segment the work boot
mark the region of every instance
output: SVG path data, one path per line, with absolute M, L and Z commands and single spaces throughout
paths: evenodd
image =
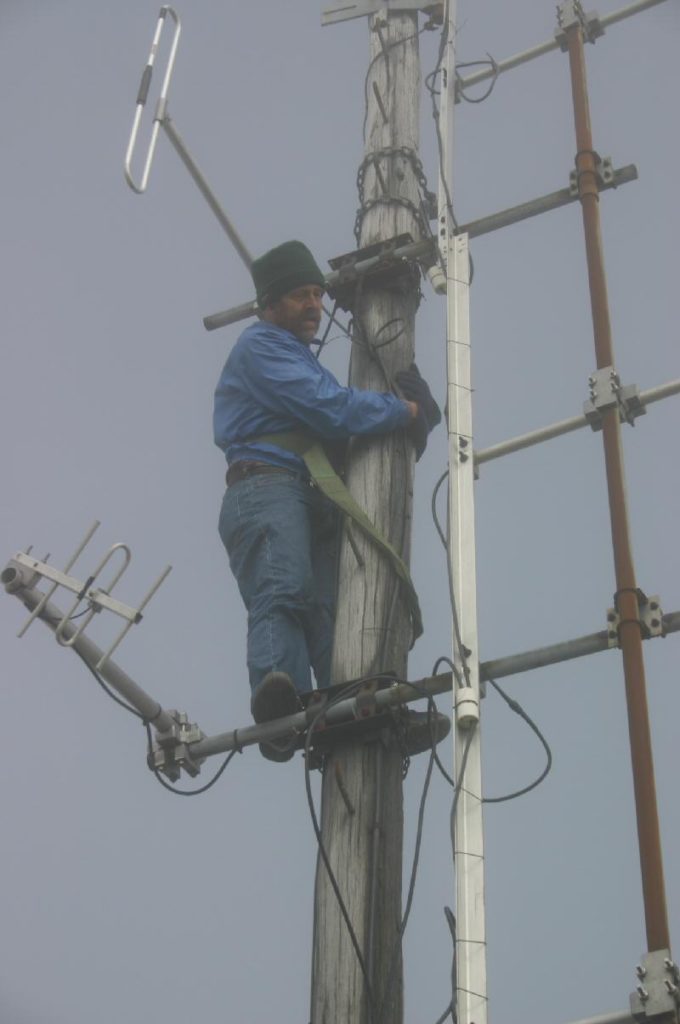
M 251 709 L 255 722 L 259 724 L 294 714 L 299 709 L 297 693 L 288 673 L 272 671 L 266 675 L 253 693 L 251 701 Z M 258 744 L 264 758 L 278 762 L 285 762 L 293 757 L 297 742 L 297 736 L 293 734 Z
M 421 753 L 429 751 L 435 746 L 449 734 L 451 726 L 450 718 L 446 715 L 437 711 L 433 712 L 408 710 L 405 713 L 405 739 L 406 753 L 411 757 Z

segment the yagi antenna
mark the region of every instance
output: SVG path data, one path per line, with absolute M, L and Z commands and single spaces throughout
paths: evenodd
M 68 574 L 100 525 L 99 521 L 95 521 L 62 571 L 55 569 L 44 561 L 37 560 L 29 553 L 18 552 L 13 559 L 13 563 L 29 571 L 34 575 L 51 581 L 52 585 L 35 607 L 17 635 L 22 638 L 35 619 L 39 617 L 56 590 L 60 586 L 76 595 L 75 600 L 59 621 L 54 630 L 57 641 L 63 646 L 73 646 L 95 615 L 103 610 L 108 610 L 126 620 L 126 624 L 110 646 L 102 655 L 96 666 L 98 670 L 102 668 L 132 627 L 142 620 L 142 611 L 170 572 L 172 567 L 167 566 L 136 608 L 124 604 L 111 596 L 111 592 L 129 566 L 132 553 L 126 544 L 116 543 L 111 546 L 89 577 L 84 582 Z M 122 553 L 122 562 L 108 583 L 95 588 L 94 583 L 111 560 L 118 552 Z M 76 630 L 66 638 L 65 629 L 77 615 L 83 615 L 82 621 Z M 81 613 L 77 611 L 82 604 L 86 606 Z
M 162 126 L 175 149 L 248 270 L 252 264 L 252 257 L 234 226 L 218 201 L 180 136 L 167 111 L 167 96 L 181 30 L 180 18 L 172 7 L 165 5 L 161 8 L 149 55 L 141 77 L 132 128 L 125 157 L 124 170 L 126 180 L 135 193 L 141 194 L 146 190 L 155 151 L 159 130 Z M 144 110 L 150 89 L 154 65 L 167 14 L 171 17 L 175 25 L 168 61 L 153 119 L 149 145 L 144 159 L 141 180 L 135 181 L 131 167 Z

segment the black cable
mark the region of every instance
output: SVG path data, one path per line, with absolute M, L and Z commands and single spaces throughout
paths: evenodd
M 431 502 L 431 512 L 435 527 L 445 549 L 448 553 L 448 546 L 446 536 L 441 527 L 437 514 L 436 503 L 439 490 L 444 482 L 449 476 L 448 468 L 440 477 L 437 482 L 433 491 Z
M 430 784 L 434 762 L 436 757 L 436 736 L 434 730 L 434 716 L 438 713 L 432 696 L 424 691 L 422 687 L 410 682 L 403 683 L 410 687 L 422 696 L 426 696 L 428 701 L 428 722 L 431 744 L 431 750 L 420 800 L 414 852 L 406 903 L 391 955 L 383 999 L 378 1016 L 377 1024 L 381 1024 L 388 993 L 392 985 L 394 972 L 398 963 L 398 958 L 411 910 L 414 894 L 422 840 L 425 806 Z
M 411 911 L 421 848 L 425 806 L 436 755 L 436 739 L 434 723 L 437 710 L 433 698 L 419 685 L 383 673 L 366 676 L 354 682 L 321 708 L 309 726 L 305 743 L 305 783 L 309 810 L 320 854 L 326 869 L 365 981 L 372 1019 L 376 1009 L 374 994 L 365 961 L 324 845 L 311 790 L 310 751 L 313 734 L 319 721 L 329 708 L 353 695 L 356 690 L 367 681 L 382 678 L 408 686 L 428 700 L 428 722 L 431 740 L 431 752 L 420 802 L 414 855 L 406 904 L 391 956 L 383 1000 L 379 1008 L 376 1024 L 380 1024 L 385 1005 L 386 995 L 391 987 L 401 945 Z
M 441 662 L 448 664 L 451 669 L 453 675 L 458 679 L 460 685 L 460 676 L 457 668 L 451 659 L 445 656 L 441 656 L 435 663 L 431 673 L 432 676 L 436 675 L 438 667 Z M 440 773 L 453 789 L 455 787 L 455 782 L 443 765 L 436 750 L 434 752 L 434 759 Z
M 336 298 L 332 311 L 327 311 L 324 306 L 324 311 L 329 319 L 324 333 L 318 345 L 315 358 L 319 359 L 321 352 L 328 342 L 328 336 L 334 322 L 346 336 L 351 340 L 351 336 L 348 328 L 346 327 L 337 319 L 336 314 L 338 307 L 338 301 Z
M 494 680 L 489 678 L 488 680 L 514 712 L 520 716 L 529 726 L 541 742 L 546 752 L 547 758 L 547 763 L 542 773 L 534 782 L 512 793 L 499 797 L 485 797 L 482 803 L 497 803 L 509 801 L 527 793 L 536 788 L 546 778 L 552 767 L 553 759 L 551 750 L 545 738 L 538 727 L 524 710 L 518 702 L 508 696 Z
M 350 919 L 349 914 L 327 854 L 317 816 L 311 789 L 310 755 L 311 743 L 315 728 L 322 717 L 329 709 L 354 694 L 366 680 L 362 678 L 344 689 L 338 696 L 323 704 L 319 711 L 309 725 L 305 742 L 305 785 L 310 815 L 320 854 L 327 871 L 330 883 L 335 895 L 364 979 L 371 1018 L 373 1018 L 375 1002 L 370 978 L 357 936 Z
M 450 815 L 450 833 L 454 864 L 455 866 L 455 820 L 459 798 L 463 787 L 463 781 L 469 753 L 476 727 L 475 725 L 469 729 L 461 760 L 458 778 L 454 793 Z
M 74 651 L 82 661 L 93 676 L 99 685 L 109 698 L 131 714 L 144 722 L 144 717 L 140 712 L 118 696 L 113 691 L 106 683 L 100 675 L 77 648 L 73 647 Z
M 457 92 L 463 101 L 473 104 L 478 104 L 488 99 L 494 89 L 500 73 L 500 71 L 497 63 L 491 55 L 487 53 L 487 59 L 468 62 L 462 62 L 457 65 L 456 73 L 457 85 Z M 493 74 L 491 82 L 486 92 L 479 97 L 475 98 L 468 97 L 465 93 L 463 86 L 463 81 L 458 74 L 457 68 L 477 66 L 487 64 L 491 66 Z
M 74 651 L 83 662 L 107 696 L 117 704 L 140 720 L 146 729 L 147 735 L 148 753 L 151 754 L 153 748 L 150 723 L 139 711 L 115 694 L 96 670 L 79 650 L 74 647 Z M 156 767 L 150 764 L 150 768 L 157 780 L 164 788 L 177 795 L 184 796 L 192 796 L 202 794 L 212 787 L 221 776 L 233 757 L 240 750 L 234 749 L 228 755 L 223 763 L 209 782 L 196 790 L 181 790 L 174 787 L 165 781 Z M 159 713 L 162 709 L 158 704 Z
M 449 20 L 449 0 L 446 1 L 443 17 L 443 23 L 437 60 L 434 70 L 425 77 L 425 86 L 430 94 L 432 106 L 432 115 L 435 123 L 439 160 L 440 175 L 446 199 L 447 207 L 455 229 L 458 230 L 458 223 L 454 212 L 452 198 L 448 181 L 445 174 L 443 138 L 439 121 L 439 110 L 436 100 L 438 94 L 435 84 L 435 80 L 440 73 L 448 40 Z
M 212 778 L 204 785 L 198 789 L 190 790 L 181 790 L 174 787 L 165 781 L 162 777 L 158 769 L 153 765 L 149 765 L 157 780 L 164 788 L 175 795 L 186 796 L 194 796 L 202 794 L 211 788 L 219 779 L 235 755 L 241 751 L 235 747 L 227 756 Z M 147 733 L 148 751 L 150 757 L 152 753 L 153 747 L 151 733 L 151 729 L 148 723 L 144 722 Z
M 470 676 L 467 658 L 469 653 L 462 641 L 459 623 L 451 570 L 450 560 L 447 556 L 447 574 L 449 585 L 449 592 L 456 644 L 463 669 L 465 680 L 465 685 L 457 669 L 450 663 L 459 686 L 470 685 Z M 448 555 L 449 549 L 448 526 L 447 521 L 447 535 L 442 529 L 437 515 L 436 502 L 439 490 L 449 474 L 448 468 L 440 477 L 434 488 L 431 501 L 431 512 L 436 530 Z
M 368 89 L 370 74 L 374 66 L 381 58 L 386 58 L 389 73 L 389 68 L 388 53 L 393 49 L 417 38 L 427 30 L 431 30 L 435 27 L 431 19 L 419 29 L 410 35 L 392 42 L 383 50 L 381 45 L 380 51 L 373 57 L 368 66 L 365 77 L 364 84 L 365 112 L 364 120 L 362 130 L 362 136 L 365 140 L 369 100 L 368 93 Z

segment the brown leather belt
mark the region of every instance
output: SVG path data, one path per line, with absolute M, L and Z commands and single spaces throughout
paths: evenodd
M 249 460 L 239 460 L 231 465 L 227 471 L 226 476 L 226 484 L 229 486 L 241 481 L 252 475 L 274 473 L 282 473 L 290 475 L 295 475 L 294 471 L 284 468 L 265 463 Z

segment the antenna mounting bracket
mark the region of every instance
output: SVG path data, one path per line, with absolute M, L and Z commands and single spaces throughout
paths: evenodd
M 325 9 L 322 13 L 322 26 L 336 24 L 344 21 L 373 15 L 383 11 L 387 13 L 422 11 L 428 14 L 436 24 L 441 24 L 443 20 L 443 2 L 423 2 L 419 3 L 415 0 L 343 0 L 339 0 L 332 7 Z

